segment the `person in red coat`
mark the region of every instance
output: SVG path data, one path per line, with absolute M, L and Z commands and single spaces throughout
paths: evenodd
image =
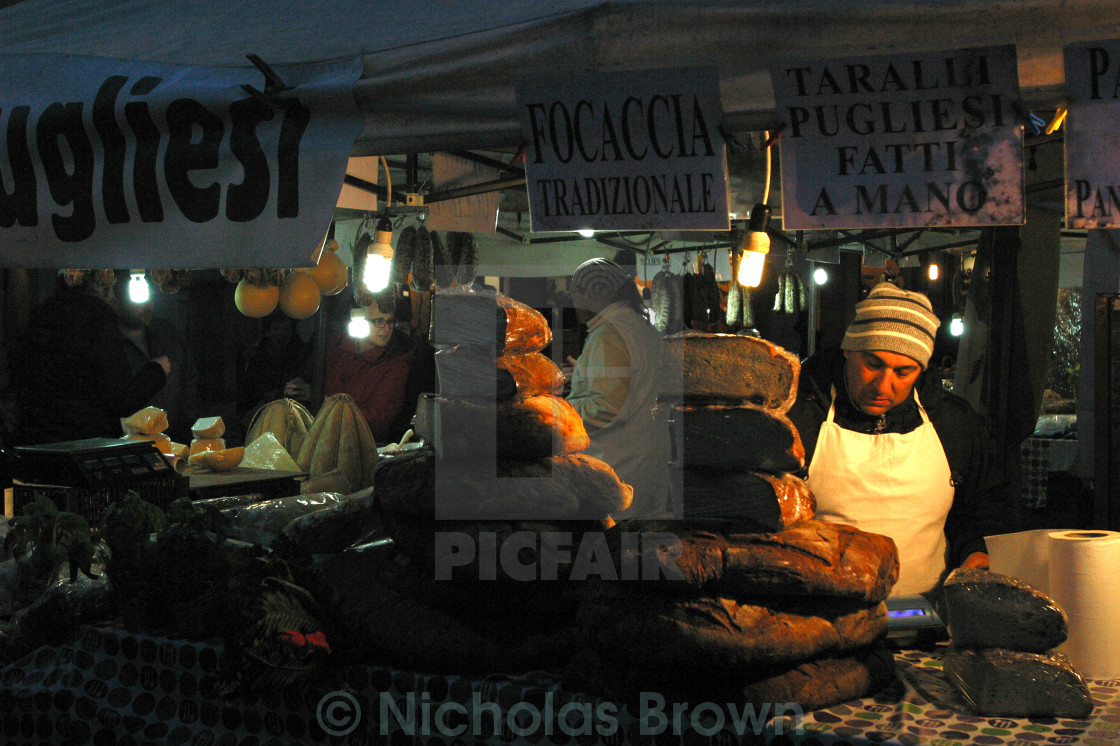
M 349 394 L 363 413 L 378 445 L 386 445 L 390 439 L 390 428 L 405 402 L 413 344 L 408 334 L 397 327 L 402 315 L 396 312 L 393 298 L 376 301 L 365 309 L 370 326 L 369 337 L 336 336 L 328 339 L 326 354 L 326 374 L 323 393 L 328 396 L 340 393 Z

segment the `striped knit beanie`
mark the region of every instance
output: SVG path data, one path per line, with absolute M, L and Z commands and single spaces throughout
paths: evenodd
M 570 288 L 586 291 L 597 297 L 604 299 L 614 298 L 624 285 L 633 281 L 621 266 L 611 260 L 604 258 L 594 258 L 583 263 L 575 271 L 571 278 Z
M 856 317 L 848 327 L 840 348 L 849 351 L 884 351 L 904 355 L 915 360 L 925 369 L 932 355 L 935 335 L 940 323 L 927 296 L 921 293 L 903 290 L 889 282 L 882 282 L 872 289 L 866 299 L 856 304 Z

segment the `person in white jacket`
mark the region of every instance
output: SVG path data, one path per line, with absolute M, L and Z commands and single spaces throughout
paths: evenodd
M 588 326 L 588 335 L 583 349 L 573 366 L 570 392 L 567 398 L 582 419 L 592 442 L 586 452 L 610 464 L 622 480 L 634 487 L 634 501 L 628 509 L 614 516 L 616 520 L 675 517 L 670 502 L 669 475 L 670 442 L 667 422 L 656 406 L 662 335 L 649 323 L 640 295 L 632 278 L 616 262 L 600 257 L 579 265 L 569 282 L 569 294 L 580 321 Z

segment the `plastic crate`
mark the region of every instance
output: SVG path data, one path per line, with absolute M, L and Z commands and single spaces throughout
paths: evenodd
M 14 511 L 16 516 L 20 515 L 24 506 L 32 502 L 36 493 L 40 493 L 52 499 L 60 510 L 74 513 L 84 518 L 93 526 L 99 526 L 104 511 L 115 499 L 122 498 L 129 490 L 134 490 L 145 500 L 166 511 L 173 501 L 188 494 L 187 480 L 174 473 L 138 478 L 133 482 L 98 487 L 86 488 L 31 484 L 14 484 Z

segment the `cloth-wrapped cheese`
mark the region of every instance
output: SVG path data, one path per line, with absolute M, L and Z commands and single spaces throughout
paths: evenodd
M 683 401 L 687 403 L 748 403 L 782 412 L 787 412 L 795 400 L 800 372 L 800 363 L 797 357 L 776 344 L 760 338 L 737 335 L 688 331 L 665 337 L 662 344 L 663 364 L 659 396 L 664 401 Z
M 552 337 L 551 327 L 543 314 L 529 306 L 500 293 L 468 286 L 441 290 L 433 296 L 431 342 L 437 346 L 473 345 L 493 348 L 499 353 L 523 353 L 540 351 L 550 344 Z
M 943 598 L 946 610 L 948 630 L 954 645 L 967 648 L 1006 648 L 1023 651 L 1045 652 L 1063 643 L 1068 636 L 1068 618 L 1064 610 L 1046 594 L 1015 577 L 980 569 L 956 568 L 947 578 L 943 586 Z
M 675 444 L 676 461 L 682 467 L 723 471 L 761 471 L 777 473 L 797 471 L 804 467 L 805 450 L 796 427 L 784 414 L 752 405 L 677 405 L 669 409 L 670 432 Z
M 983 716 L 1022 718 L 1056 717 L 1061 718 L 1086 718 L 1091 714 L 1094 704 L 1086 683 L 1065 655 L 1057 652 L 1037 653 L 1010 650 L 1001 648 L 963 649 L 954 644 L 944 652 L 943 667 L 947 678 L 959 691 L 976 713 Z
M 589 436 L 579 415 L 565 399 L 548 394 L 493 403 L 484 401 L 421 396 L 414 422 L 415 433 L 433 446 L 438 457 L 450 459 L 512 459 L 529 460 L 547 458 L 559 454 L 585 450 L 590 444 Z

